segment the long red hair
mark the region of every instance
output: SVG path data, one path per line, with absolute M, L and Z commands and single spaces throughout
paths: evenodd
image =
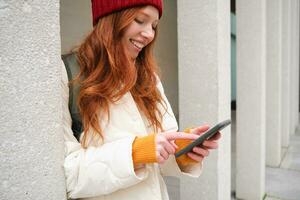
M 166 107 L 161 95 L 156 86 L 157 84 L 158 69 L 153 56 L 153 44 L 157 34 L 157 30 L 153 41 L 142 49 L 134 63 L 122 46 L 121 39 L 127 27 L 135 18 L 137 14 L 142 7 L 135 7 L 111 14 L 107 16 L 100 18 L 96 26 L 79 47 L 77 51 L 77 59 L 80 66 L 80 72 L 77 80 L 80 85 L 80 92 L 78 98 L 78 105 L 80 112 L 85 133 L 81 141 L 82 145 L 85 149 L 88 145 L 87 137 L 90 136 L 94 137 L 97 133 L 103 138 L 104 134 L 100 126 L 99 120 L 105 115 L 109 118 L 109 105 L 116 102 L 126 93 L 130 91 L 140 111 L 145 115 L 149 122 L 153 127 L 155 131 L 163 130 L 161 122 L 162 118 L 162 113 L 157 105 L 161 104 L 165 109 Z

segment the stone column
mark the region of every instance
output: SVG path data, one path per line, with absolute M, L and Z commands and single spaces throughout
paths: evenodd
M 236 192 L 237 198 L 243 199 L 260 200 L 263 198 L 265 187 L 265 152 L 266 122 L 266 0 L 253 0 L 249 1 L 236 1 L 237 25 L 237 125 L 236 151 L 237 153 L 236 182 Z
M 1 179 L 0 199 L 28 200 L 37 199 L 66 200 L 64 175 L 62 166 L 64 157 L 63 138 L 61 126 L 61 103 L 60 80 L 61 73 L 60 48 L 59 0 L 23 1 L 0 1 L 0 46 L 1 50 L 0 59 L 0 102 L 0 122 L 1 126 L 0 133 L 0 159 Z
M 266 161 L 267 165 L 274 166 L 279 166 L 281 159 L 281 115 L 282 117 L 281 108 L 281 98 L 282 92 L 281 88 L 282 84 L 281 82 L 282 70 L 281 53 L 282 55 L 282 36 L 281 38 L 282 32 L 281 26 L 282 22 L 282 0 L 267 0 L 267 26 L 266 35 L 267 51 L 266 55 L 267 65 L 267 70 L 266 99 L 266 154 Z
M 300 58 L 299 54 L 300 50 L 300 28 L 299 24 L 300 8 L 300 4 L 299 0 L 297 1 L 296 2 L 296 27 L 297 27 L 296 31 L 296 35 L 295 42 L 296 46 L 295 51 L 296 51 L 295 55 L 296 61 L 295 68 L 296 66 L 296 74 L 295 72 L 296 80 L 296 88 L 295 92 L 296 98 L 295 118 L 296 118 L 295 122 L 297 128 L 299 124 L 299 107 L 300 109 L 299 103 L 300 99 L 299 95 L 300 95 L 299 91 L 300 85 L 300 74 L 299 76 L 300 70 Z
M 287 1 L 282 1 L 282 146 L 284 147 L 288 147 L 289 143 L 290 135 L 290 123 L 289 125 L 291 118 L 290 105 L 291 91 L 290 86 L 291 82 L 290 73 L 291 68 L 290 63 L 290 31 L 290 12 L 291 4 L 290 0 L 285 0 Z
M 289 121 L 290 129 L 290 134 L 294 134 L 295 130 L 295 105 L 296 101 L 295 94 L 295 83 L 296 85 L 295 75 L 296 71 L 295 66 L 295 34 L 296 30 L 295 23 L 295 6 L 296 0 L 290 0 L 290 13 L 289 11 L 290 18 L 290 22 L 289 20 L 290 26 L 290 68 L 291 66 L 290 75 L 290 92 L 291 90 L 290 97 L 290 123 Z
M 185 127 L 198 126 L 205 123 L 212 125 L 222 120 L 230 118 L 230 1 L 217 0 L 213 1 L 199 0 L 191 0 L 187 3 L 184 1 L 177 1 L 178 23 L 178 41 L 179 97 L 179 114 L 180 130 L 184 129 Z M 209 156 L 204 162 L 203 173 L 199 179 L 181 178 L 181 199 L 197 200 L 202 199 L 223 200 L 227 200 L 231 199 L 230 194 L 230 128 L 227 128 L 222 131 L 222 138 L 218 149 L 211 152 Z
M 292 0 L 291 11 L 291 24 L 292 22 L 291 29 L 291 59 L 291 64 L 292 70 L 291 70 L 293 78 L 292 79 L 292 107 L 293 105 L 292 111 L 292 115 L 293 119 L 292 124 L 292 130 L 291 134 L 294 134 L 297 126 L 298 124 L 299 116 L 299 18 L 298 20 L 299 16 L 298 14 L 299 10 L 298 8 L 299 4 L 299 0 Z

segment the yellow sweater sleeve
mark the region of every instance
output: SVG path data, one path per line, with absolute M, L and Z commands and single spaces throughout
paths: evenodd
M 176 158 L 176 160 L 178 164 L 178 165 L 183 167 L 188 165 L 191 164 L 197 163 L 198 162 L 194 160 L 187 156 L 187 154 L 184 154 Z M 175 139 L 175 144 L 179 147 L 176 150 L 176 152 L 180 151 L 182 149 L 191 143 L 192 143 L 192 140 L 184 139 L 177 139 L 176 141 Z M 191 128 L 187 128 L 189 129 L 185 129 L 184 132 L 188 133 L 187 134 L 191 132 Z
M 136 137 L 132 145 L 132 156 L 134 165 L 157 162 L 156 158 L 155 149 L 155 134 L 150 134 L 150 135 L 142 137 Z M 197 163 L 198 162 L 194 160 L 189 157 L 185 154 L 175 159 L 180 166 L 185 166 L 193 163 Z M 192 142 L 191 140 L 185 139 L 177 139 L 176 141 L 175 139 L 175 144 L 179 147 L 176 149 L 176 153 L 182 149 Z M 190 134 L 191 130 L 191 129 L 187 129 L 183 131 Z
M 136 137 L 132 145 L 132 154 L 133 162 L 136 166 L 137 164 L 152 163 L 157 162 L 156 158 L 155 147 L 155 134 L 150 134 L 150 135 L 142 137 Z

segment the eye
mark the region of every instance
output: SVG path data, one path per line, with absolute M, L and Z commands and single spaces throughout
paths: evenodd
M 145 22 L 143 20 L 136 18 L 135 17 L 135 22 L 139 24 L 143 24 Z

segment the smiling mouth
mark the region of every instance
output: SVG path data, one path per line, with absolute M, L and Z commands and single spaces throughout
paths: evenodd
M 144 46 L 145 45 L 141 43 L 134 40 L 130 39 L 130 41 L 139 51 L 142 50 L 142 49 Z

